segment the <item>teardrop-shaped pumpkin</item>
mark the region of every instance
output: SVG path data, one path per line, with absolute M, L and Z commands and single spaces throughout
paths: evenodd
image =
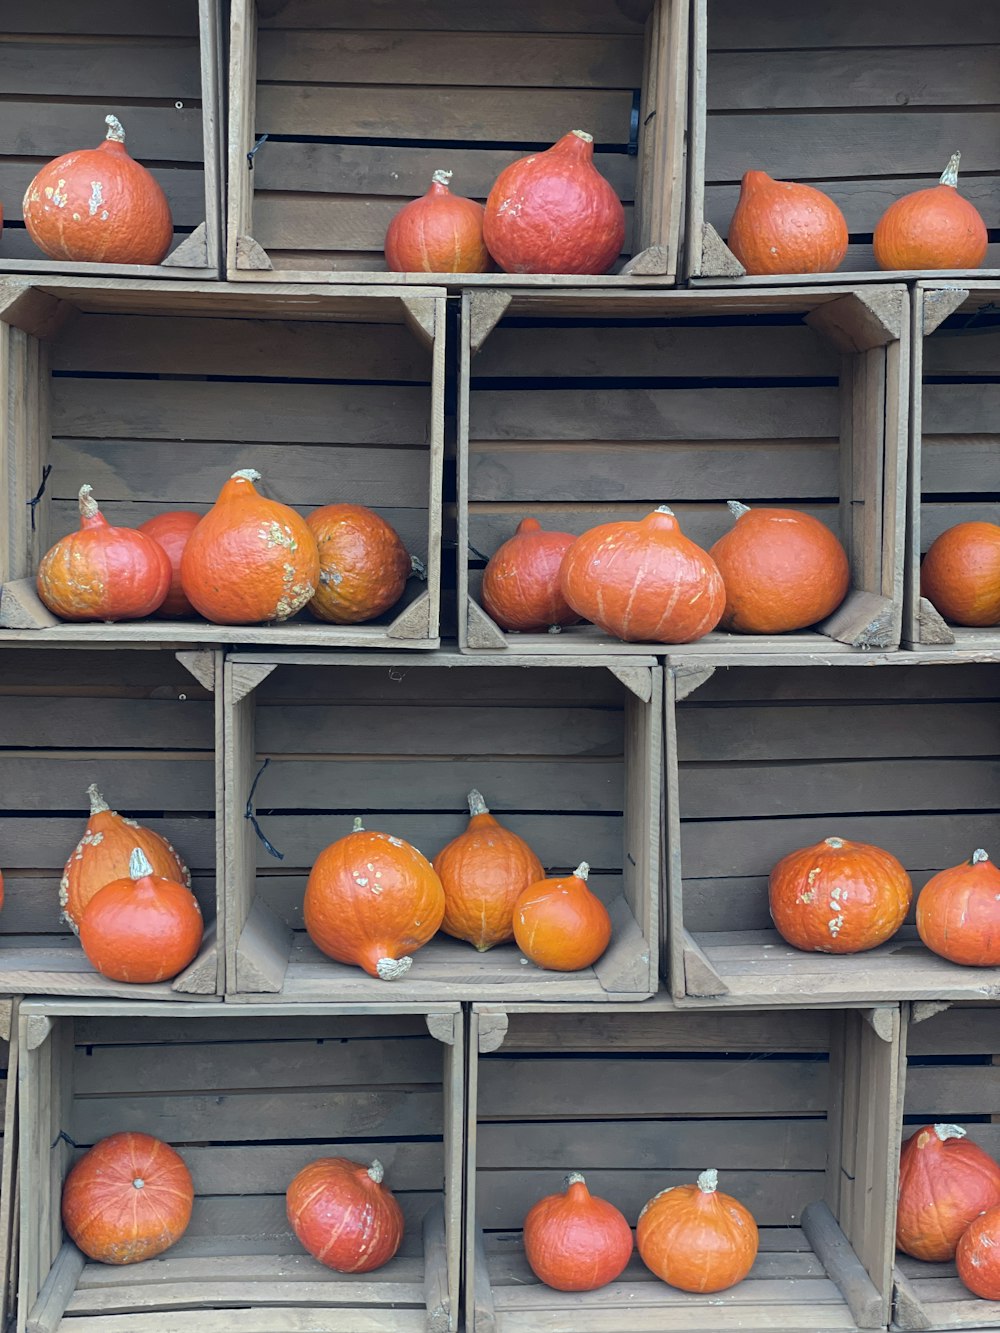
M 180 573 L 181 559 L 190 535 L 201 520 L 201 515 L 192 511 L 179 510 L 162 513 L 141 524 L 137 530 L 154 539 L 166 553 L 171 567 L 171 581 L 166 597 L 155 613 L 157 616 L 175 618 L 193 614 L 194 609 L 183 591 Z
M 572 534 L 544 530 L 536 518 L 527 517 L 520 522 L 514 535 L 501 545 L 489 560 L 483 575 L 481 594 L 484 609 L 502 629 L 523 632 L 547 630 L 554 625 L 564 626 L 576 623 L 580 618 L 563 598 L 560 582 L 560 570 L 566 553 L 576 539 Z
M 917 900 L 916 923 L 921 940 L 935 953 L 957 964 L 985 967 L 1000 966 L 1000 870 L 990 860 L 984 849 L 976 849 L 969 861 L 937 873 L 925 885 Z
M 612 932 L 611 919 L 604 905 L 588 888 L 589 867 L 585 861 L 569 876 L 544 879 L 529 886 L 516 900 L 513 913 L 513 930 L 518 947 L 530 961 L 547 970 L 576 971 L 590 966 L 602 956 L 610 943 Z
M 965 1231 L 959 1240 L 956 1252 L 956 1266 L 959 1278 L 973 1294 L 985 1300 L 1000 1301 L 1000 1206 L 995 1206 L 976 1218 Z
M 922 563 L 920 573 L 921 592 L 945 619 L 957 625 L 968 627 L 990 627 L 1000 624 L 1000 525 L 984 521 L 972 521 L 955 525 L 939 535 L 930 546 Z
M 56 158 L 40 169 L 26 190 L 23 203 L 24 224 L 32 240 L 50 258 L 63 261 L 155 265 L 164 259 L 174 238 L 171 211 L 164 192 L 153 175 L 129 155 L 125 147 L 125 131 L 115 116 L 104 117 L 108 128 L 105 141 L 96 148 L 75 151 Z
M 60 886 L 60 901 L 67 924 L 78 934 L 84 910 L 92 897 L 108 883 L 128 877 L 132 852 L 138 847 L 148 860 L 155 874 L 190 888 L 190 873 L 170 844 L 158 834 L 110 809 L 96 786 L 92 784 L 87 790 L 90 803 L 90 815 L 83 836 L 66 863 Z
M 473 790 L 468 795 L 470 818 L 466 830 L 440 851 L 432 864 L 445 890 L 445 911 L 441 927 L 446 934 L 468 941 L 482 952 L 514 938 L 513 917 L 514 905 L 523 891 L 543 878 L 544 870 L 540 861 L 524 840 L 500 824 L 490 812 L 480 792 Z
M 453 175 L 452 171 L 436 170 L 427 194 L 404 205 L 393 218 L 386 233 L 384 249 L 388 270 L 397 272 L 482 273 L 490 268 L 490 256 L 483 238 L 484 207 L 477 202 L 451 193 L 449 183 Z
M 430 940 L 440 927 L 445 907 L 444 889 L 430 862 L 412 845 L 387 833 L 364 830 L 361 820 L 356 818 L 352 832 L 326 848 L 316 860 L 308 878 L 304 900 L 305 927 L 315 946 L 337 961 L 360 966 L 373 977 L 395 981 L 410 969 L 413 954 Z
M 910 193 L 892 203 L 876 225 L 873 235 L 873 249 L 878 266 L 884 270 L 979 268 L 984 260 L 988 245 L 988 234 L 984 220 L 976 208 L 958 192 L 958 172 L 961 154 L 955 151 L 936 186 Z
M 380 515 L 363 506 L 351 504 L 332 504 L 312 511 L 306 521 L 317 543 L 320 569 L 317 589 L 308 608 L 318 619 L 337 624 L 364 623 L 381 615 L 399 602 L 415 564 L 397 533 Z
M 561 1291 L 592 1291 L 605 1286 L 619 1277 L 629 1263 L 633 1248 L 632 1231 L 624 1215 L 608 1201 L 591 1195 L 582 1174 L 574 1172 L 566 1176 L 564 1193 L 549 1195 L 535 1203 L 524 1220 L 523 1237 L 525 1256 L 533 1272 L 545 1285 Z
M 381 1268 L 396 1254 L 404 1234 L 404 1218 L 399 1203 L 384 1184 L 384 1169 L 377 1159 L 368 1166 L 340 1157 L 319 1159 L 304 1167 L 291 1182 L 286 1193 L 286 1208 L 288 1219 L 299 1241 L 312 1256 L 329 1268 L 342 1273 L 365 1273 Z
M 921 1128 L 904 1143 L 901 1149 L 896 1230 L 896 1248 L 918 1259 L 935 1262 L 953 1259 L 960 1238 L 973 1219 L 987 1209 L 1000 1205 L 1000 1165 L 980 1147 L 966 1138 L 966 1130 L 959 1125 L 938 1124 Z
M 739 198 L 729 229 L 727 244 L 749 275 L 776 275 L 835 271 L 847 253 L 849 234 L 844 214 L 829 196 L 809 185 L 774 180 L 762 171 L 748 171 L 743 176 Z
M 210 622 L 218 624 L 256 624 L 285 621 L 299 612 L 313 596 L 319 581 L 319 557 L 315 538 L 307 524 L 292 508 L 259 495 L 253 483 L 262 479 L 254 469 L 238 470 L 224 485 L 214 505 L 191 534 L 183 552 L 181 567 L 182 589 L 196 610 Z
M 725 1290 L 739 1283 L 749 1274 L 757 1255 L 759 1240 L 757 1224 L 748 1209 L 733 1197 L 718 1191 L 718 1172 L 712 1168 L 701 1173 L 696 1184 L 669 1188 L 656 1195 L 644 1207 L 637 1222 L 636 1239 L 641 1258 L 650 1270 L 668 1284 L 681 1290 L 703 1294 Z

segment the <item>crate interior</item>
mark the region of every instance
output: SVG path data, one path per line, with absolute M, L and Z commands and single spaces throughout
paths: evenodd
M 891 941 L 871 952 L 837 956 L 799 951 L 784 943 L 770 924 L 767 881 L 771 869 L 785 854 L 833 835 L 876 845 L 898 856 L 912 877 L 915 896 L 934 872 L 967 860 L 977 846 L 992 850 L 1000 805 L 998 673 L 994 665 L 847 667 L 819 672 L 810 667 L 734 670 L 717 674 L 676 709 L 683 927 L 706 954 L 711 976 L 695 979 L 687 956 L 688 993 L 721 994 L 733 1001 L 742 996 L 859 998 L 958 997 L 996 990 L 994 971 L 953 965 L 924 949 L 910 920 Z M 674 921 L 674 951 L 682 948 Z
M 235 951 L 236 991 L 258 989 L 252 965 L 264 913 L 282 961 L 276 983 L 285 999 L 305 1000 L 351 993 L 385 1001 L 388 992 L 414 998 L 534 997 L 607 999 L 617 992 L 645 995 L 655 988 L 654 942 L 658 879 L 651 768 L 660 755 L 656 715 L 604 667 L 528 671 L 508 668 L 384 665 L 375 660 L 369 666 L 279 666 L 239 704 L 233 721 L 235 782 L 227 797 L 234 849 L 229 852 L 230 951 Z M 585 859 L 592 868 L 590 887 L 609 906 L 615 935 L 605 957 L 579 973 L 554 973 L 525 962 L 513 942 L 479 954 L 471 944 L 440 934 L 414 954 L 410 972 L 391 986 L 323 955 L 303 931 L 302 904 L 307 875 L 322 849 L 351 831 L 354 816 L 363 815 L 367 827 L 403 837 L 431 859 L 468 825 L 467 792 L 478 787 L 498 819 L 528 841 L 549 873 L 570 873 Z M 260 773 L 253 801 L 261 831 L 284 859 L 275 860 L 244 817 L 251 784 Z
M 447 1145 L 455 1093 L 451 1049 L 431 1037 L 424 1016 L 386 1013 L 375 1016 L 150 1018 L 59 1017 L 41 1049 L 29 1057 L 29 1099 L 51 1087 L 50 1104 L 35 1110 L 52 1140 L 63 1134 L 49 1161 L 48 1140 L 39 1145 L 33 1196 L 22 1211 L 24 1226 L 20 1300 L 31 1305 L 52 1264 L 76 1269 L 76 1281 L 61 1289 L 63 1328 L 105 1327 L 109 1316 L 144 1316 L 144 1328 L 182 1327 L 196 1333 L 265 1333 L 279 1327 L 307 1327 L 317 1333 L 362 1327 L 425 1333 L 425 1218 L 458 1189 Z M 128 1130 L 153 1134 L 178 1150 L 192 1173 L 196 1197 L 186 1235 L 159 1258 L 120 1268 L 88 1261 L 62 1236 L 59 1202 L 64 1174 L 84 1150 L 109 1134 Z M 310 1257 L 294 1236 L 286 1215 L 285 1190 L 300 1169 L 320 1157 L 383 1162 L 386 1183 L 402 1207 L 406 1228 L 398 1256 L 370 1275 L 339 1275 Z M 443 1248 L 444 1223 L 442 1211 L 432 1232 Z
M 0 83 L 4 116 L 0 120 L 0 195 L 4 209 L 0 270 L 10 261 L 50 262 L 29 237 L 23 225 L 22 202 L 25 190 L 39 169 L 51 159 L 77 149 L 97 147 L 106 135 L 105 114 L 115 112 L 126 130 L 128 153 L 152 171 L 166 194 L 174 222 L 174 249 L 206 219 L 206 206 L 198 0 L 146 0 L 140 5 L 116 0 L 97 6 L 76 4 L 68 0 L 7 0 L 0 18 Z
M 0 918 L 0 991 L 8 993 L 145 994 L 160 998 L 171 995 L 171 982 L 139 987 L 110 982 L 93 971 L 76 938 L 61 918 L 59 887 L 64 865 L 83 835 L 89 814 L 88 785 L 95 783 L 111 807 L 167 838 L 192 873 L 192 886 L 208 927 L 216 919 L 215 852 L 215 757 L 213 697 L 170 652 L 78 652 L 69 664 L 64 652 L 9 649 L 0 655 L 0 863 L 6 892 Z M 210 994 L 216 990 L 214 954 L 207 939 L 196 965 Z
M 858 6 L 851 0 L 833 0 L 819 8 L 776 0 L 748 7 L 735 0 L 707 0 L 707 108 L 705 134 L 704 218 L 725 238 L 738 197 L 740 180 L 747 169 L 763 170 L 775 179 L 809 183 L 829 194 L 845 214 L 851 238 L 843 271 L 876 270 L 870 237 L 888 205 L 906 194 L 936 184 L 953 151 L 962 150 L 960 192 L 980 210 L 991 233 L 985 268 L 1000 268 L 1000 231 L 995 229 L 1000 196 L 1000 66 L 996 57 L 1000 34 L 1000 14 L 995 7 L 964 0 L 946 10 L 928 0 L 914 0 L 901 24 L 899 7 L 888 0 Z

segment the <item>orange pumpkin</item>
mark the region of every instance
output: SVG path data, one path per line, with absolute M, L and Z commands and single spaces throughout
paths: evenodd
M 935 953 L 955 963 L 972 966 L 1000 966 L 1000 872 L 983 849 L 976 849 L 969 861 L 938 873 L 929 880 L 918 897 L 916 913 L 917 930 L 923 943 Z
M 628 642 L 646 641 L 677 644 L 696 641 L 716 627 L 725 607 L 725 591 L 722 578 L 710 555 L 684 536 L 671 510 L 664 505 L 640 521 L 622 521 L 599 525 L 580 536 L 566 552 L 560 573 L 563 598 L 577 613 L 611 635 Z
M 313 511 L 306 521 L 318 547 L 320 573 L 316 591 L 308 608 L 318 619 L 337 624 L 362 623 L 376 618 L 396 604 L 402 595 L 407 581 L 414 569 L 414 563 L 394 529 L 376 513 L 360 505 L 332 504 Z
M 351 833 L 326 848 L 317 859 L 308 878 L 304 900 L 304 917 L 307 933 L 319 949 L 337 961 L 360 966 L 373 977 L 392 981 L 406 974 L 412 963 L 410 955 L 426 944 L 440 928 L 445 906 L 444 890 L 430 862 L 413 846 L 386 833 L 366 831 L 358 818 Z
M 572 876 L 544 879 L 529 886 L 516 900 L 513 913 L 513 930 L 518 947 L 530 961 L 547 970 L 576 971 L 590 966 L 602 956 L 610 943 L 612 931 L 611 919 L 604 905 L 586 886 L 590 868 L 585 862 L 580 864 Z
M 162 617 L 176 618 L 193 614 L 194 609 L 183 591 L 180 574 L 181 559 L 190 535 L 201 520 L 201 515 L 191 511 L 180 510 L 162 513 L 141 524 L 137 530 L 154 539 L 166 553 L 171 567 L 171 580 L 167 595 L 155 614 Z
M 1000 1206 L 995 1206 L 975 1219 L 964 1232 L 958 1243 L 956 1254 L 956 1265 L 959 1277 L 965 1286 L 975 1295 L 985 1300 L 1000 1301 Z
M 92 784 L 87 790 L 90 803 L 90 815 L 83 836 L 66 863 L 59 892 L 64 919 L 74 932 L 78 933 L 84 910 L 94 895 L 106 885 L 127 876 L 132 853 L 137 847 L 143 852 L 156 874 L 190 888 L 190 873 L 168 841 L 156 833 L 110 809 L 96 786 Z
M 878 266 L 883 270 L 979 268 L 984 260 L 988 245 L 988 233 L 983 218 L 975 207 L 958 193 L 958 171 L 961 153 L 955 151 L 936 186 L 910 193 L 893 202 L 880 219 L 873 234 L 873 249 Z
M 165 258 L 173 238 L 173 225 L 167 197 L 153 175 L 129 155 L 125 147 L 125 132 L 115 115 L 104 117 L 108 128 L 105 141 L 94 149 L 79 150 L 61 156 L 40 169 L 27 188 L 22 206 L 25 226 L 33 242 L 50 258 L 63 261 L 155 265 Z
M 769 877 L 770 914 L 777 930 L 788 943 L 801 950 L 840 954 L 854 953 L 873 948 L 891 938 L 903 923 L 912 898 L 912 885 L 906 870 L 891 853 L 870 845 L 831 837 L 811 846 L 793 851 L 776 864 Z
M 757 1255 L 759 1240 L 757 1224 L 748 1209 L 736 1199 L 717 1190 L 718 1173 L 712 1168 L 701 1173 L 696 1184 L 669 1188 L 656 1195 L 644 1207 L 637 1222 L 636 1237 L 640 1255 L 649 1269 L 668 1284 L 681 1290 L 702 1294 L 725 1290 L 739 1283 L 749 1274 Z
M 1000 1205 L 1000 1166 L 984 1151 L 966 1138 L 966 1131 L 958 1125 L 938 1124 L 921 1128 L 902 1145 L 900 1160 L 896 1231 L 896 1248 L 920 1260 L 942 1262 L 953 1258 L 960 1238 L 971 1222 L 987 1209 Z
M 449 187 L 453 172 L 439 169 L 432 174 L 432 182 L 425 196 L 411 201 L 402 207 L 389 224 L 384 246 L 387 269 L 396 272 L 479 273 L 488 271 L 491 266 L 490 256 L 483 238 L 484 207 L 475 201 L 452 194 Z
M 560 585 L 560 571 L 564 556 L 576 539 L 572 534 L 543 530 L 538 520 L 528 516 L 520 522 L 514 535 L 501 545 L 490 559 L 483 574 L 481 593 L 484 609 L 502 629 L 517 631 L 543 631 L 555 625 L 572 625 L 580 619 L 563 597 Z
M 144 1133 L 126 1132 L 113 1135 L 97 1143 L 73 1166 L 64 1183 L 62 1198 L 62 1221 L 71 1239 L 87 1257 L 104 1264 L 127 1265 L 150 1259 L 166 1251 L 184 1234 L 192 1213 L 194 1193 L 190 1171 L 174 1148 Z
M 432 865 L 444 888 L 445 910 L 441 928 L 447 934 L 469 942 L 482 952 L 514 938 L 513 915 L 514 906 L 523 890 L 543 879 L 544 870 L 538 858 L 523 839 L 501 825 L 490 812 L 480 792 L 473 790 L 468 795 L 470 817 L 467 829 L 438 853 Z
M 831 615 L 843 601 L 850 586 L 850 569 L 847 555 L 838 539 L 824 524 L 809 515 L 790 509 L 750 508 L 731 500 L 728 505 L 736 520 L 734 526 L 709 549 L 725 584 L 726 604 L 721 621 L 722 629 L 743 633 L 774 634 L 803 629 Z
M 397 1252 L 404 1233 L 404 1219 L 399 1203 L 385 1185 L 383 1166 L 377 1159 L 368 1167 L 344 1157 L 317 1159 L 302 1169 L 291 1182 L 286 1193 L 286 1210 L 289 1221 L 299 1241 L 312 1256 L 329 1268 L 342 1273 L 364 1273 L 383 1267 Z
M 292 508 L 259 495 L 253 483 L 262 479 L 254 469 L 238 470 L 222 488 L 216 502 L 188 538 L 181 561 L 182 589 L 199 614 L 215 624 L 254 624 L 285 621 L 301 610 L 311 599 L 318 585 L 320 565 L 315 538 L 306 522 Z
M 921 594 L 929 600 L 944 618 L 960 626 L 989 627 L 1000 624 L 1000 525 L 976 521 L 955 525 L 938 536 L 927 551 L 920 572 Z
M 566 1177 L 564 1193 L 549 1195 L 535 1203 L 525 1218 L 523 1232 L 525 1255 L 533 1273 L 547 1286 L 563 1291 L 591 1291 L 605 1286 L 619 1277 L 628 1264 L 633 1250 L 632 1230 L 623 1214 L 609 1202 L 591 1195 L 582 1174 L 573 1172 Z
M 812 186 L 774 180 L 762 171 L 749 171 L 743 176 L 739 198 L 730 226 L 726 244 L 750 275 L 769 275 L 836 271 L 846 255 L 848 244 L 848 228 L 843 213 L 830 197 Z

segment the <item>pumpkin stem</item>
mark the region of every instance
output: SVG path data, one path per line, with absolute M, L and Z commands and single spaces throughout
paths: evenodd
M 566 1189 L 575 1184 L 581 1184 L 585 1185 L 585 1178 L 583 1174 L 579 1172 L 571 1172 L 564 1178 L 564 1185 Z
M 489 809 L 482 794 L 478 790 L 474 789 L 468 793 L 468 801 L 470 817 L 489 813 Z
M 108 114 L 105 118 L 105 123 L 108 127 L 106 137 L 106 141 L 110 141 L 120 143 L 124 143 L 126 138 L 124 129 L 117 117 L 112 114 Z
M 129 861 L 129 876 L 135 881 L 153 874 L 153 867 L 141 848 L 135 848 L 131 853 Z
M 939 1141 L 946 1142 L 950 1140 L 959 1139 L 966 1137 L 967 1132 L 963 1127 L 953 1124 L 934 1124 L 934 1131 Z
M 425 563 L 418 557 L 414 555 L 410 555 L 411 569 L 411 576 L 423 581 L 427 580 L 427 571 Z
M 400 959 L 382 958 L 377 961 L 376 968 L 379 979 L 387 981 L 397 980 L 406 974 L 412 965 L 412 958 L 408 956 Z
M 144 1179 L 140 1178 L 135 1178 L 132 1183 L 134 1188 L 139 1189 L 144 1188 L 145 1184 Z
M 574 872 L 574 877 L 586 882 L 588 878 L 590 870 L 589 864 L 582 861 Z
M 356 833 L 364 830 L 364 827 L 362 817 L 359 816 L 354 819 L 352 830 L 352 832 Z
M 718 1184 L 718 1173 L 716 1169 L 707 1169 L 698 1176 L 697 1183 L 698 1188 L 702 1193 L 709 1194 L 713 1193 L 717 1190 Z
M 453 176 L 453 172 L 449 170 L 435 170 L 432 175 L 432 182 L 447 188 Z
M 374 1159 L 367 1171 L 368 1175 L 373 1182 L 378 1185 L 382 1184 L 384 1177 L 384 1169 L 382 1164 L 378 1159 Z
M 231 477 L 231 480 L 241 479 L 253 483 L 261 481 L 261 474 L 253 468 L 237 470 Z
M 78 495 L 80 514 L 83 519 L 93 519 L 99 512 L 98 504 L 93 498 L 93 489 L 89 484 L 85 484 L 80 487 Z
M 674 516 L 672 510 L 666 505 L 660 505 L 655 511 L 656 513 Z
M 953 188 L 957 188 L 959 167 L 961 156 L 960 151 L 956 151 L 951 157 L 945 169 L 940 178 L 939 183 Z
M 94 783 L 87 787 L 87 793 L 90 803 L 90 814 L 94 815 L 111 809 Z
M 971 864 L 975 865 L 990 861 L 987 853 L 984 849 L 980 848 L 974 851 L 971 860 Z
M 729 500 L 727 505 L 733 517 L 737 519 L 750 512 L 750 507 L 733 500 Z
M 824 840 L 824 844 L 834 849 L 841 849 L 844 845 L 844 841 L 838 837 L 830 837 Z
M 593 143 L 593 136 L 587 132 L 580 130 L 572 130 L 571 134 L 582 140 L 585 143 Z

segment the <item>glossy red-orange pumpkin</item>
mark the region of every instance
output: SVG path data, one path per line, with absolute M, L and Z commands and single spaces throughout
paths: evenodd
M 721 575 L 710 555 L 684 536 L 671 510 L 664 505 L 640 521 L 618 521 L 597 526 L 580 536 L 567 551 L 561 569 L 561 589 L 566 601 L 578 614 L 611 635 L 628 642 L 686 643 L 698 640 L 717 626 L 725 605 L 725 591 Z
M 62 1220 L 71 1240 L 90 1258 L 101 1263 L 117 1265 L 133 1264 L 158 1256 L 183 1236 L 191 1217 L 194 1193 L 190 1172 L 179 1154 L 170 1146 L 147 1134 L 124 1131 L 99 1141 L 73 1166 L 64 1183 L 62 1198 Z
M 37 173 L 24 194 L 23 211 L 25 226 L 34 243 L 50 258 L 63 261 L 156 265 L 166 256 L 173 238 L 173 225 L 167 197 L 153 175 L 126 152 L 124 130 L 115 116 L 106 115 L 107 137 L 97 148 L 74 151 L 52 160 Z
M 608 1201 L 591 1195 L 582 1174 L 572 1173 L 566 1177 L 564 1192 L 543 1198 L 535 1203 L 525 1218 L 523 1232 L 525 1255 L 533 1273 L 547 1286 L 564 1291 L 589 1291 L 598 1289 L 615 1280 L 627 1266 L 633 1250 L 632 1230 L 623 1214 Z
M 759 1235 L 755 1220 L 747 1208 L 732 1196 L 718 1192 L 718 1173 L 713 1169 L 702 1172 L 696 1184 L 670 1188 L 654 1196 L 644 1207 L 638 1219 L 636 1236 L 639 1252 L 647 1267 L 669 1285 L 688 1292 L 709 1293 L 725 1290 L 742 1281 L 750 1272 L 757 1254 Z
M 530 961 L 547 970 L 575 971 L 589 966 L 602 956 L 610 942 L 612 931 L 611 919 L 604 905 L 588 888 L 589 866 L 584 862 L 569 876 L 543 879 L 527 887 L 516 900 L 513 913 L 514 937 L 519 948 Z
M 302 609 L 313 596 L 319 581 L 319 557 L 315 539 L 305 520 L 289 507 L 260 495 L 253 484 L 262 478 L 254 469 L 239 470 L 224 484 L 215 504 L 189 536 L 182 558 L 181 575 L 183 591 L 199 614 L 215 624 L 254 624 L 285 621 Z
M 625 231 L 624 209 L 612 186 L 593 165 L 593 136 L 574 129 L 545 152 L 535 153 L 514 162 L 499 175 L 487 199 L 483 234 L 490 253 L 506 273 L 605 274 L 621 253 Z
M 945 619 L 963 627 L 988 627 L 1000 624 L 1000 526 L 986 521 L 973 521 L 955 525 L 938 536 L 928 550 L 920 568 L 921 594 L 928 599 Z
M 92 497 L 92 488 L 86 484 L 79 490 L 80 529 L 60 539 L 42 558 L 36 580 L 39 597 L 50 611 L 64 620 L 110 622 L 144 618 L 154 613 L 161 606 L 171 584 L 170 560 L 157 542 L 138 530 L 109 526 Z
M 1000 1204 L 1000 1165 L 982 1149 L 966 1138 L 966 1131 L 958 1125 L 938 1124 L 921 1128 L 904 1143 L 901 1149 L 896 1232 L 896 1248 L 918 1259 L 939 1262 L 953 1258 L 960 1238 L 968 1225 L 981 1213 Z
M 481 793 L 474 789 L 468 796 L 470 818 L 467 828 L 438 853 L 433 865 L 444 889 L 446 908 L 440 929 L 451 936 L 468 941 L 482 952 L 514 938 L 513 916 L 514 906 L 522 891 L 544 878 L 543 866 L 528 844 L 516 834 L 502 826 L 490 812 Z
M 843 601 L 851 584 L 848 557 L 837 537 L 820 521 L 807 514 L 791 509 L 751 508 L 733 501 L 728 505 L 736 521 L 731 529 L 711 547 L 709 554 L 716 563 L 725 585 L 726 604 L 720 624 L 723 629 L 742 633 L 775 634 L 806 628 L 832 614 Z
M 304 900 L 304 919 L 308 934 L 317 947 L 337 961 L 359 966 L 374 977 L 390 981 L 405 975 L 412 963 L 411 955 L 426 944 L 439 929 L 444 913 L 446 895 L 431 863 L 411 844 L 386 833 L 365 830 L 358 818 L 351 833 L 327 847 L 317 859 L 308 878 Z
M 569 625 L 577 622 L 579 617 L 563 598 L 560 582 L 560 571 L 564 556 L 576 539 L 572 534 L 544 530 L 536 518 L 528 517 L 520 522 L 514 535 L 501 545 L 488 562 L 483 575 L 481 594 L 484 609 L 502 629 L 521 631 L 543 631 L 554 625 Z
M 97 892 L 113 881 L 127 877 L 132 853 L 138 847 L 148 860 L 155 874 L 190 888 L 190 873 L 168 841 L 153 831 L 110 809 L 96 786 L 92 784 L 87 790 L 90 806 L 90 815 L 83 835 L 66 863 L 60 885 L 60 902 L 66 922 L 77 934 L 85 907 Z
M 344 1157 L 318 1159 L 302 1169 L 289 1185 L 286 1195 L 287 1216 L 299 1241 L 312 1256 L 331 1269 L 344 1273 L 364 1273 L 380 1268 L 395 1255 L 403 1238 L 404 1222 L 402 1211 L 396 1199 L 383 1182 L 384 1174 L 382 1164 L 376 1160 L 368 1167 Z
M 970 966 L 1000 966 L 1000 872 L 983 849 L 976 849 L 969 861 L 937 873 L 925 885 L 917 900 L 916 923 L 920 938 L 929 949 L 952 962 Z
M 490 256 L 483 238 L 484 207 L 477 202 L 451 193 L 449 183 L 453 175 L 452 171 L 438 170 L 433 173 L 431 185 L 425 195 L 404 205 L 391 221 L 386 234 L 384 249 L 388 270 L 396 272 L 485 273 L 490 267 Z
M 1000 1206 L 994 1206 L 970 1223 L 958 1242 L 956 1253 L 956 1265 L 959 1278 L 973 1294 L 985 1300 L 1000 1301 Z
M 730 224 L 727 244 L 749 275 L 830 272 L 837 269 L 846 255 L 848 244 L 848 228 L 843 213 L 829 196 L 809 185 L 774 180 L 762 171 L 749 171 L 743 176 L 739 199 Z
M 166 553 L 171 567 L 171 581 L 166 597 L 155 613 L 157 616 L 175 618 L 193 614 L 194 609 L 183 591 L 180 574 L 181 559 L 189 537 L 201 519 L 201 515 L 192 511 L 177 510 L 165 512 L 142 523 L 137 530 L 154 539 Z
M 979 268 L 984 260 L 988 245 L 988 234 L 984 220 L 976 208 L 957 191 L 960 152 L 955 151 L 936 186 L 910 193 L 892 203 L 876 225 L 873 235 L 873 249 L 878 266 L 883 270 Z
M 318 619 L 337 624 L 363 623 L 378 617 L 398 602 L 415 565 L 395 530 L 378 514 L 363 506 L 351 504 L 332 504 L 312 511 L 306 521 L 318 547 L 320 572 L 316 591 L 308 608 Z

